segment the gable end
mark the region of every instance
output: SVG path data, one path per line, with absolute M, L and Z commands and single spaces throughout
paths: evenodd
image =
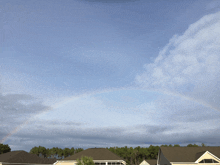
M 201 154 L 203 155 L 199 157 L 195 162 L 195 163 L 199 163 L 201 160 L 205 159 L 213 159 L 219 162 L 220 164 L 220 158 L 219 158 L 208 151 L 207 151 L 203 154 Z M 212 156 L 207 158 L 207 154 L 208 155 Z

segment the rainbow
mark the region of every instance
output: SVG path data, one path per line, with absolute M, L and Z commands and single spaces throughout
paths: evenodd
M 70 97 L 68 97 L 59 102 L 60 103 L 55 104 L 51 107 L 45 109 L 37 114 L 36 114 L 31 118 L 30 118 L 23 123 L 18 126 L 3 138 L 0 143 L 4 143 L 8 138 L 20 130 L 23 126 L 27 125 L 30 121 L 35 120 L 33 119 L 39 115 L 43 115 L 42 114 L 57 108 L 65 104 L 66 103 L 75 99 L 96 94 L 105 93 L 116 91 L 127 90 L 139 90 L 151 92 L 156 92 L 168 95 L 172 95 L 173 96 L 182 98 L 186 100 L 192 101 L 204 106 L 215 110 L 220 111 L 218 108 L 211 105 L 201 100 L 195 99 L 191 97 L 177 93 L 171 92 L 171 91 L 150 89 L 142 89 L 138 88 L 131 87 L 127 88 L 115 88 L 107 89 L 99 91 L 88 92 L 78 95 Z

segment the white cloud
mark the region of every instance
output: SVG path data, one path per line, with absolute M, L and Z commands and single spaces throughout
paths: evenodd
M 182 36 L 175 35 L 164 48 L 165 49 L 161 50 L 158 56 L 153 63 L 144 65 L 145 71 L 141 75 L 136 76 L 136 83 L 141 86 L 150 89 L 154 89 L 170 91 L 191 97 L 198 100 L 202 103 L 211 105 L 213 108 L 220 109 L 220 103 L 218 100 L 220 92 L 220 66 L 220 27 L 220 12 L 204 16 L 200 20 L 189 26 L 189 27 Z

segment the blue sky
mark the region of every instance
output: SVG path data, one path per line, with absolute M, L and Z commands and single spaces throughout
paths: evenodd
M 123 146 L 146 147 L 150 145 L 177 144 L 184 146 L 190 143 L 200 144 L 204 143 L 211 146 L 219 146 L 220 130 L 220 104 L 219 99 L 220 87 L 220 2 L 216 0 L 186 0 L 180 1 L 168 0 L 164 1 L 132 0 L 54 0 L 24 1 L 2 0 L 0 4 L 1 19 L 0 42 L 0 112 L 1 127 L 0 134 L 1 143 L 9 145 L 12 150 L 22 150 L 29 151 L 32 147 L 41 145 L 48 148 L 57 147 L 63 148 L 68 147 L 82 148 Z

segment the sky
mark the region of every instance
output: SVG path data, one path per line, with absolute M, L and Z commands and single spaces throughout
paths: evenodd
M 172 0 L 43 0 L 24 0 L 20 1 L 8 0 L 1 0 L 0 5 L 0 126 L 0 143 L 8 144 L 12 150 L 23 150 L 29 152 L 34 146 L 43 146 L 47 148 L 57 147 L 62 148 L 68 147 L 81 148 L 132 147 L 149 147 L 150 145 L 177 144 L 184 146 L 191 144 L 214 146 L 220 146 L 220 55 L 220 1 L 214 0 L 184 0 L 180 1 Z

